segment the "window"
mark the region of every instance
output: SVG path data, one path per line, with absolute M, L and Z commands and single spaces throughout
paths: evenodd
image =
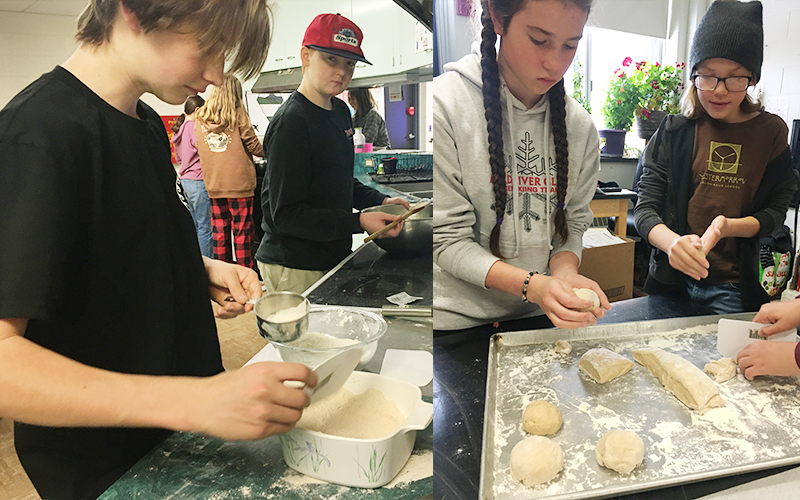
M 606 96 L 605 89 L 608 81 L 615 71 L 620 68 L 624 59 L 629 56 L 635 61 L 648 61 L 664 63 L 662 54 L 665 46 L 665 40 L 653 37 L 594 27 L 585 27 L 584 36 L 579 45 L 575 61 L 579 66 L 574 63 L 564 75 L 567 93 L 571 93 L 574 72 L 577 66 L 583 74 L 584 96 L 588 95 L 591 106 L 591 114 L 598 129 L 606 128 L 604 124 L 601 109 Z M 641 151 L 646 141 L 638 138 L 635 129 L 626 135 L 626 146 Z

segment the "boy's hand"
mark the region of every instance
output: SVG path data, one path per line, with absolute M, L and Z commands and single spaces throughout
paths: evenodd
M 190 430 L 229 440 L 255 440 L 291 430 L 302 415 L 302 410 L 310 404 L 309 398 L 301 388 L 287 387 L 283 382 L 288 380 L 301 382 L 310 387 L 316 387 L 317 377 L 307 366 L 295 363 L 260 362 L 252 364 L 241 369 L 225 372 L 212 377 L 199 379 L 202 389 L 195 395 L 188 408 L 196 422 L 189 424 Z
M 397 204 L 402 205 L 408 210 L 410 209 L 410 205 L 409 201 L 404 198 L 400 197 L 387 197 L 383 199 L 382 205 Z
M 796 343 L 792 342 L 772 342 L 761 340 L 750 343 L 737 354 L 737 363 L 747 379 L 752 381 L 754 377 L 761 375 L 792 376 L 800 375 L 800 369 L 796 363 L 794 354 Z
M 757 323 L 772 323 L 771 325 L 763 327 L 758 334 L 762 336 L 767 336 L 785 331 L 800 325 L 800 301 L 792 300 L 787 301 L 773 302 L 762 305 L 758 313 L 752 320 Z
M 361 213 L 359 218 L 361 227 L 368 233 L 371 234 L 381 229 L 392 222 L 400 218 L 401 216 L 386 213 L 378 211 L 366 212 Z M 377 238 L 392 237 L 396 237 L 400 232 L 404 224 L 404 221 L 400 221 L 396 226 Z
M 262 292 L 257 273 L 251 269 L 235 264 L 227 263 L 223 261 L 203 257 L 204 262 L 209 281 L 209 290 L 212 300 L 223 306 L 215 311 L 215 316 L 222 319 L 229 319 L 252 310 L 254 305 L 247 302 L 251 298 L 261 297 Z
M 708 276 L 709 263 L 706 258 L 704 253 L 701 239 L 697 235 L 692 234 L 678 237 L 669 248 L 668 252 L 670 265 L 677 270 L 682 272 L 696 280 L 699 280 Z
M 725 237 L 725 230 L 728 226 L 726 216 L 720 215 L 713 220 L 704 233 L 701 238 L 702 249 L 704 254 L 708 255 L 710 252 L 721 239 Z

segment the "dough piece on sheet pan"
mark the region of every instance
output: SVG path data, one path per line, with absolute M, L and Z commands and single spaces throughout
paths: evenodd
M 554 347 L 554 351 L 558 354 L 570 354 L 572 350 L 572 346 L 567 341 L 563 340 L 556 340 Z
M 605 348 L 593 348 L 586 352 L 579 361 L 578 367 L 586 373 L 595 381 L 599 383 L 605 383 L 618 377 L 628 372 L 635 365 L 632 361 L 617 353 Z
M 560 446 L 554 441 L 548 438 L 540 436 L 530 436 L 517 443 L 512 449 L 510 456 L 510 466 L 512 477 L 526 486 L 533 486 L 547 482 L 556 477 L 563 467 L 563 452 Z
M 666 389 L 673 393 L 684 404 L 702 414 L 713 408 L 722 406 L 726 403 L 721 397 L 715 383 L 697 367 L 680 356 L 655 348 L 646 348 L 632 351 L 635 360 L 646 367 L 652 374 L 656 376 Z
M 704 368 L 704 371 L 712 375 L 716 383 L 723 383 L 735 377 L 737 373 L 737 362 L 731 358 L 720 358 L 722 359 L 712 361 L 706 364 Z
M 523 414 L 522 424 L 525 431 L 535 435 L 548 435 L 556 433 L 561 427 L 563 420 L 562 415 L 557 406 L 545 400 L 536 400 L 527 406 Z
M 596 458 L 599 465 L 616 471 L 622 474 L 628 474 L 643 461 L 644 453 L 644 445 L 643 441 L 636 433 L 626 430 L 611 430 L 601 437 L 596 446 Z

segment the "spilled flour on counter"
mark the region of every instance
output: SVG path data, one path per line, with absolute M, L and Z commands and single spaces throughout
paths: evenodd
M 309 406 L 303 413 L 296 426 L 303 429 L 316 431 L 335 436 L 363 439 L 370 439 L 383 437 L 392 433 L 405 421 L 405 417 L 399 409 L 395 401 L 387 399 L 381 391 L 371 388 L 359 394 L 355 394 L 347 388 L 343 387 L 336 392 L 320 401 Z
M 298 337 L 295 341 L 289 342 L 286 344 L 298 348 L 303 348 L 320 349 L 344 347 L 350 345 L 359 344 L 358 340 L 346 338 L 338 338 L 317 332 L 307 332 L 307 333 Z
M 552 348 L 552 341 L 525 343 L 507 332 L 503 343 L 494 344 L 494 379 L 486 397 L 491 399 L 485 416 L 491 429 L 484 438 L 486 482 L 496 499 L 533 499 L 590 492 L 594 495 L 610 495 L 614 488 L 652 484 L 660 486 L 685 482 L 687 477 L 719 470 L 721 475 L 734 468 L 749 467 L 756 471 L 763 462 L 800 456 L 800 388 L 790 378 L 760 377 L 751 383 L 741 374 L 717 387 L 727 404 L 701 415 L 685 406 L 643 366 L 637 363 L 631 371 L 605 384 L 596 384 L 578 370 L 577 362 L 588 349 L 603 346 L 632 360 L 631 350 L 655 346 L 678 355 L 701 369 L 707 362 L 720 356 L 716 348 L 716 323 L 665 332 L 649 331 L 626 336 L 583 339 L 563 335 L 573 346 L 572 354 L 556 355 Z M 564 468 L 555 479 L 543 485 L 528 488 L 512 478 L 509 466 L 511 448 L 527 436 L 522 427 L 522 415 L 527 404 L 536 399 L 544 399 L 556 405 L 562 413 L 563 423 L 560 431 L 550 436 L 564 451 Z M 613 429 L 630 430 L 640 435 L 645 445 L 644 461 L 627 476 L 597 465 L 594 448 L 602 435 Z

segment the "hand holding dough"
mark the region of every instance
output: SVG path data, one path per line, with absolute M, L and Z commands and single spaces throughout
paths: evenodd
M 527 486 L 533 486 L 547 482 L 554 478 L 563 468 L 563 452 L 559 445 L 550 439 L 542 436 L 531 436 L 521 441 L 514 446 L 510 455 L 510 465 L 512 477 Z
M 701 370 L 688 361 L 675 354 L 669 353 L 657 348 L 648 348 L 632 351 L 635 360 L 646 367 L 656 376 L 666 389 L 673 393 L 681 402 L 693 409 L 697 410 L 702 414 L 710 409 L 724 405 L 725 401 L 721 398 L 717 386 Z
M 577 366 L 590 376 L 595 382 L 604 383 L 614 379 L 628 372 L 634 366 L 633 362 L 617 353 L 604 348 L 593 348 L 586 352 L 581 358 Z
M 635 432 L 624 430 L 611 430 L 601 437 L 596 446 L 596 458 L 599 465 L 612 469 L 620 473 L 627 474 L 631 472 L 634 468 L 642 462 L 644 454 L 644 445 L 642 440 Z
M 522 418 L 523 428 L 526 432 L 537 435 L 548 435 L 556 433 L 560 428 L 562 424 L 562 415 L 560 411 L 556 406 L 549 402 L 544 400 L 537 400 L 527 406 Z
M 574 293 L 581 299 L 591 301 L 592 305 L 588 308 L 578 309 L 578 311 L 585 312 L 590 312 L 600 307 L 600 300 L 596 292 L 588 288 L 573 288 Z

